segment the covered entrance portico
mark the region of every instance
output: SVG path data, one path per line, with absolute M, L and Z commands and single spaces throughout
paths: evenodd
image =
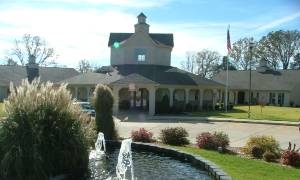
M 178 87 L 174 86 L 168 87 L 161 85 L 155 83 L 150 85 L 148 84 L 139 84 L 131 83 L 123 84 L 115 82 L 111 84 L 115 100 L 113 108 L 114 114 L 118 114 L 119 111 L 126 110 L 142 111 L 147 112 L 151 116 L 157 113 L 161 113 L 157 109 L 163 101 L 167 101 L 169 107 L 176 111 L 190 111 L 206 109 L 206 106 L 210 105 L 211 109 L 213 110 L 217 101 L 220 96 L 218 93 L 219 89 L 208 88 L 190 87 Z M 204 97 L 205 94 L 210 94 Z

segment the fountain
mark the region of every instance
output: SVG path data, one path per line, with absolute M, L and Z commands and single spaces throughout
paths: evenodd
M 95 150 L 93 150 L 90 152 L 89 159 L 99 159 L 105 154 L 106 148 L 105 140 L 104 135 L 102 132 L 99 132 L 98 135 L 95 145 Z M 103 151 L 102 149 L 103 146 Z
M 125 139 L 124 141 L 123 139 L 120 150 L 118 157 L 118 162 L 116 167 L 116 171 L 117 177 L 119 180 L 125 180 L 126 178 L 126 172 L 129 167 L 131 168 L 131 180 L 134 180 L 134 174 L 132 158 L 131 146 L 132 140 L 130 139 Z
M 213 179 L 209 176 L 208 172 L 192 166 L 186 159 L 189 155 L 183 155 L 180 153 L 174 156 L 173 152 L 168 155 L 167 150 L 158 151 L 155 146 L 147 145 L 140 145 L 140 151 L 137 147 L 136 142 L 133 147 L 133 152 L 131 146 L 132 140 L 128 139 L 122 140 L 121 147 L 119 150 L 120 144 L 116 141 L 110 141 L 106 142 L 108 145 L 108 150 L 106 151 L 105 143 L 103 134 L 99 133 L 95 146 L 96 150 L 91 151 L 90 156 L 89 169 L 90 167 L 90 177 L 86 180 L 100 180 L 104 179 L 109 180 L 130 180 L 141 179 L 145 180 L 156 179 L 174 179 L 209 180 Z M 173 154 L 173 157 L 181 155 L 185 162 L 182 162 L 169 156 Z M 133 169 L 133 161 L 135 164 L 135 169 Z M 148 146 L 148 148 L 142 147 L 143 146 Z M 196 159 L 192 157 L 189 159 Z M 204 164 L 201 166 L 205 167 Z

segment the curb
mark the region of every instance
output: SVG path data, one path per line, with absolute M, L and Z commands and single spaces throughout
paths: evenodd
M 185 116 L 151 116 L 153 117 L 149 117 L 148 120 L 188 120 L 196 121 L 215 122 L 228 122 L 239 123 L 243 123 L 262 124 L 277 125 L 290 126 L 299 126 L 299 123 L 297 122 L 278 121 L 266 120 L 256 120 L 238 119 L 231 119 L 221 118 L 203 117 Z

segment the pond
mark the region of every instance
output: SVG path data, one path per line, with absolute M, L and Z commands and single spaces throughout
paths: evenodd
M 191 180 L 209 180 L 213 179 L 208 175 L 208 173 L 195 167 L 188 163 L 173 159 L 173 158 L 152 153 L 153 152 L 148 152 L 138 151 L 140 152 L 132 151 L 132 158 L 134 171 L 134 175 L 135 179 L 140 180 L 178 180 L 188 179 Z M 89 166 L 91 172 L 89 180 L 95 180 L 114 179 L 116 176 L 116 168 L 119 151 L 119 149 L 115 149 L 105 153 L 106 154 L 99 159 L 90 159 Z M 130 170 L 126 176 L 127 179 L 131 179 Z

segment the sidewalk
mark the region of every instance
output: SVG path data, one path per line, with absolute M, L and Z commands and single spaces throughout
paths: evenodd
M 292 126 L 299 126 L 299 122 L 281 121 L 265 120 L 261 120 L 243 119 L 225 118 L 210 117 L 206 117 L 190 116 L 180 115 L 182 116 L 148 116 L 147 119 L 150 120 L 183 120 L 200 121 L 204 121 L 209 122 L 207 121 L 214 122 L 227 122 L 244 123 L 263 124 L 277 125 Z

